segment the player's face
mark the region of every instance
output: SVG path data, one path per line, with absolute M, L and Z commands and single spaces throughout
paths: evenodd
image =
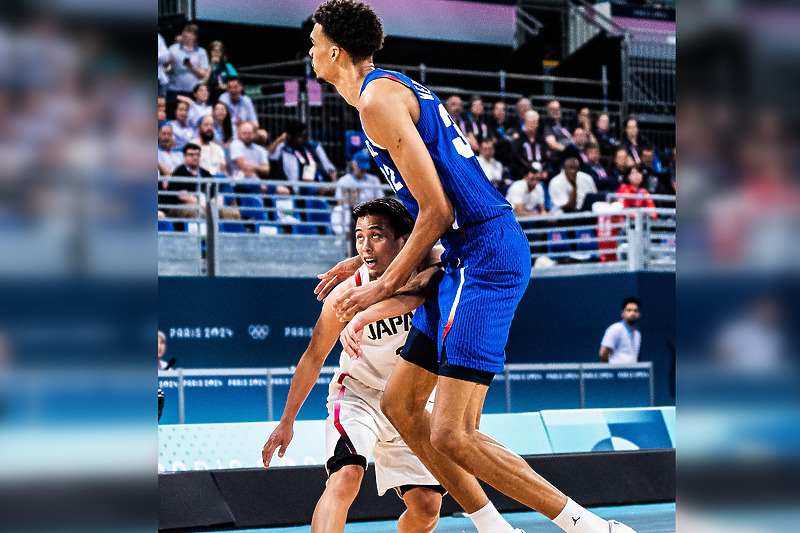
M 630 323 L 636 323 L 640 318 L 640 311 L 638 306 L 634 303 L 628 303 L 622 312 L 622 317 L 625 322 Z
M 316 23 L 310 35 L 312 45 L 308 53 L 312 59 L 312 66 L 318 78 L 325 80 L 329 74 L 332 66 L 332 61 L 331 57 L 333 50 L 333 42 L 324 34 L 320 25 Z
M 387 218 L 382 215 L 369 215 L 358 219 L 355 230 L 357 252 L 367 266 L 371 279 L 376 279 L 382 275 L 403 247 L 405 241 L 404 237 L 396 238 Z

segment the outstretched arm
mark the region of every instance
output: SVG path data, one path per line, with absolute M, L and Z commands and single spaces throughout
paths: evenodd
M 300 359 L 293 376 L 283 414 L 279 423 L 268 439 L 262 450 L 262 459 L 264 466 L 268 467 L 275 450 L 279 448 L 277 456 L 282 457 L 293 437 L 293 424 L 300 409 L 308 396 L 320 374 L 325 359 L 335 344 L 344 324 L 337 319 L 331 302 L 325 302 L 319 318 L 316 324 L 308 347 Z M 348 288 L 349 282 L 341 285 L 337 290 Z

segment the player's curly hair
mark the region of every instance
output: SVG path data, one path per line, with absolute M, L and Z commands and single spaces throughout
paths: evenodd
M 313 20 L 321 26 L 324 34 L 336 44 L 345 50 L 356 60 L 362 60 L 370 57 L 383 46 L 384 36 L 382 23 L 372 7 L 362 2 L 350 0 L 329 0 L 319 6 L 313 16 Z
M 408 210 L 401 202 L 394 198 L 381 197 L 360 204 L 353 209 L 352 214 L 352 219 L 355 224 L 359 218 L 372 215 L 381 215 L 387 218 L 396 238 L 402 237 L 411 233 L 414 227 L 414 220 Z

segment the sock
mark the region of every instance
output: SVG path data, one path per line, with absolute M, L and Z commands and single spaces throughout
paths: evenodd
M 469 515 L 469 517 L 473 522 L 479 533 L 514 533 L 514 529 L 501 515 L 490 501 L 481 509 Z
M 569 497 L 564 508 L 553 521 L 558 526 L 567 533 L 608 533 L 609 523 L 576 503 Z

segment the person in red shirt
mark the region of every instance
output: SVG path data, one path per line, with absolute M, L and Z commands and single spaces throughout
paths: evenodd
M 643 179 L 643 174 L 637 165 L 630 169 L 625 181 L 617 190 L 617 194 L 639 195 L 648 198 L 625 198 L 621 199 L 623 203 L 624 208 L 647 208 L 654 209 L 655 205 L 652 199 L 649 198 L 649 194 L 647 190 L 641 186 Z M 658 217 L 655 213 L 649 215 L 654 219 Z M 632 213 L 631 217 L 636 216 Z

